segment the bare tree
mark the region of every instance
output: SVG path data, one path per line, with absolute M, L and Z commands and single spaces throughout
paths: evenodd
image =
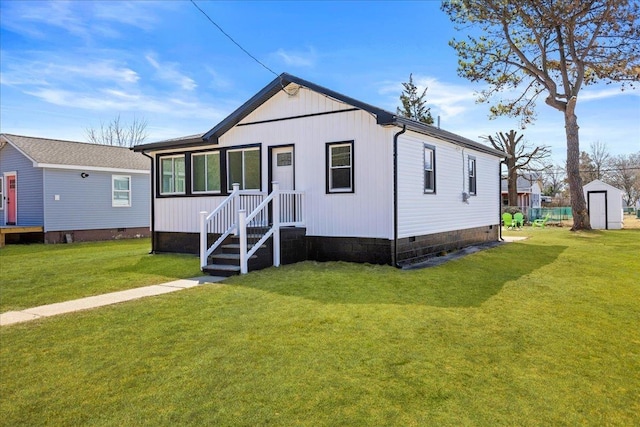
M 591 142 L 589 156 L 593 164 L 595 172 L 596 178 L 594 179 L 604 180 L 607 170 L 611 165 L 611 157 L 608 150 L 606 143 L 598 142 Z
M 633 0 L 531 0 L 517 1 L 495 0 L 452 0 L 442 3 L 442 8 L 456 25 L 457 30 L 479 28 L 481 35 L 458 40 L 454 39 L 449 43 L 457 51 L 459 59 L 458 74 L 472 81 L 484 81 L 490 85 L 489 90 L 482 92 L 479 101 L 486 102 L 498 96 L 498 100 L 491 108 L 492 115 L 520 116 L 523 126 L 534 119 L 536 100 L 543 94 L 546 104 L 562 113 L 564 118 L 567 147 L 567 175 L 569 184 L 574 224 L 572 230 L 591 229 L 580 174 L 579 126 L 576 112 L 580 91 L 584 86 L 601 82 L 621 82 L 631 84 L 640 80 L 640 27 L 637 23 L 640 18 L 640 2 Z M 514 99 L 504 99 L 509 92 L 516 93 Z
M 482 137 L 483 139 L 488 140 L 495 149 L 506 152 L 510 157 L 506 159 L 507 173 L 508 202 L 510 206 L 517 206 L 517 180 L 518 176 L 523 176 L 528 173 L 543 171 L 545 167 L 543 161 L 551 154 L 547 146 L 540 146 L 534 147 L 525 140 L 523 135 L 518 136 L 516 130 L 510 130 L 509 133 L 498 132 L 495 137 L 491 136 Z
M 566 182 L 566 176 L 565 169 L 560 166 L 552 164 L 546 164 L 543 172 L 541 176 L 543 184 L 543 195 L 554 197 L 563 192 Z
M 627 155 L 621 155 L 613 157 L 611 163 L 612 167 L 609 180 L 610 184 L 624 191 L 623 199 L 628 206 L 634 206 L 640 198 L 640 152 Z
M 146 119 L 139 119 L 134 117 L 133 121 L 127 125 L 121 124 L 120 114 L 105 125 L 102 121 L 99 129 L 91 128 L 86 128 L 86 134 L 88 142 L 97 144 L 106 145 L 129 147 L 142 143 L 148 136 L 146 129 L 148 124 Z

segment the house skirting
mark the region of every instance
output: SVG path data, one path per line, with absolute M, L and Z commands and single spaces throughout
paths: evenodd
M 305 228 L 281 228 L 281 264 L 289 264 L 306 260 L 321 261 L 341 261 L 378 264 L 393 264 L 394 248 L 394 240 L 377 238 L 307 236 Z M 498 225 L 480 227 L 398 239 L 397 264 L 402 265 L 420 261 L 426 258 L 472 245 L 498 240 Z M 155 252 L 187 253 L 197 255 L 199 250 L 199 233 L 155 232 Z M 272 254 L 271 239 L 267 243 Z
M 430 257 L 459 249 L 476 244 L 497 241 L 499 237 L 499 224 L 487 226 L 465 229 L 419 236 L 398 239 L 397 255 L 398 257 L 397 263 L 401 265 L 415 263 Z
M 133 228 L 92 229 L 86 230 L 76 230 L 54 231 L 49 231 L 44 233 L 44 242 L 52 244 L 59 243 L 82 242 L 137 238 L 150 237 L 150 231 L 148 227 L 135 227 Z

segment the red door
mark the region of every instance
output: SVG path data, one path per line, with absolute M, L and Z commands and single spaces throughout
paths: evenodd
M 16 175 L 8 175 L 7 178 L 7 197 L 6 201 L 7 211 L 7 225 L 16 225 L 17 211 L 16 186 Z

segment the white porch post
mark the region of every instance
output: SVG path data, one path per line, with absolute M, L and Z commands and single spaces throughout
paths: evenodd
M 200 218 L 200 266 L 202 270 L 207 264 L 207 255 L 206 255 L 208 247 L 207 237 L 208 237 L 207 229 L 206 224 L 206 218 L 209 212 L 203 211 L 199 212 Z
M 233 199 L 233 210 L 234 220 L 235 224 L 239 224 L 239 217 L 238 213 L 240 209 L 240 204 L 239 197 L 238 199 L 237 197 Z M 239 192 L 240 184 L 238 183 L 233 183 L 232 186 L 232 195 L 233 195 Z M 236 228 L 233 235 L 238 236 L 238 227 L 236 227 Z
M 242 208 L 238 213 L 238 230 L 240 250 L 240 271 L 242 275 L 248 273 L 247 246 L 246 216 L 246 211 Z
M 272 181 L 272 190 L 273 196 L 272 203 L 273 225 L 272 224 L 273 232 L 273 264 L 276 268 L 280 266 L 280 259 L 281 255 L 280 246 L 280 200 L 279 183 L 276 181 Z

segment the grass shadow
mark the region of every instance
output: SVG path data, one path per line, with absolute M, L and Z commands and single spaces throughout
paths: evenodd
M 303 298 L 327 304 L 376 304 L 425 305 L 439 307 L 477 307 L 499 292 L 507 282 L 513 281 L 553 262 L 565 250 L 566 246 L 519 244 L 506 244 L 495 248 L 486 250 L 431 268 L 406 271 L 387 266 L 338 262 L 306 262 L 254 272 L 244 276 L 228 279 L 226 283 L 292 297 Z
M 158 275 L 170 278 L 179 278 L 203 275 L 199 268 L 199 258 L 190 254 L 145 254 L 133 263 L 127 264 L 122 263 L 108 271 L 115 273 L 131 273 L 149 275 Z

